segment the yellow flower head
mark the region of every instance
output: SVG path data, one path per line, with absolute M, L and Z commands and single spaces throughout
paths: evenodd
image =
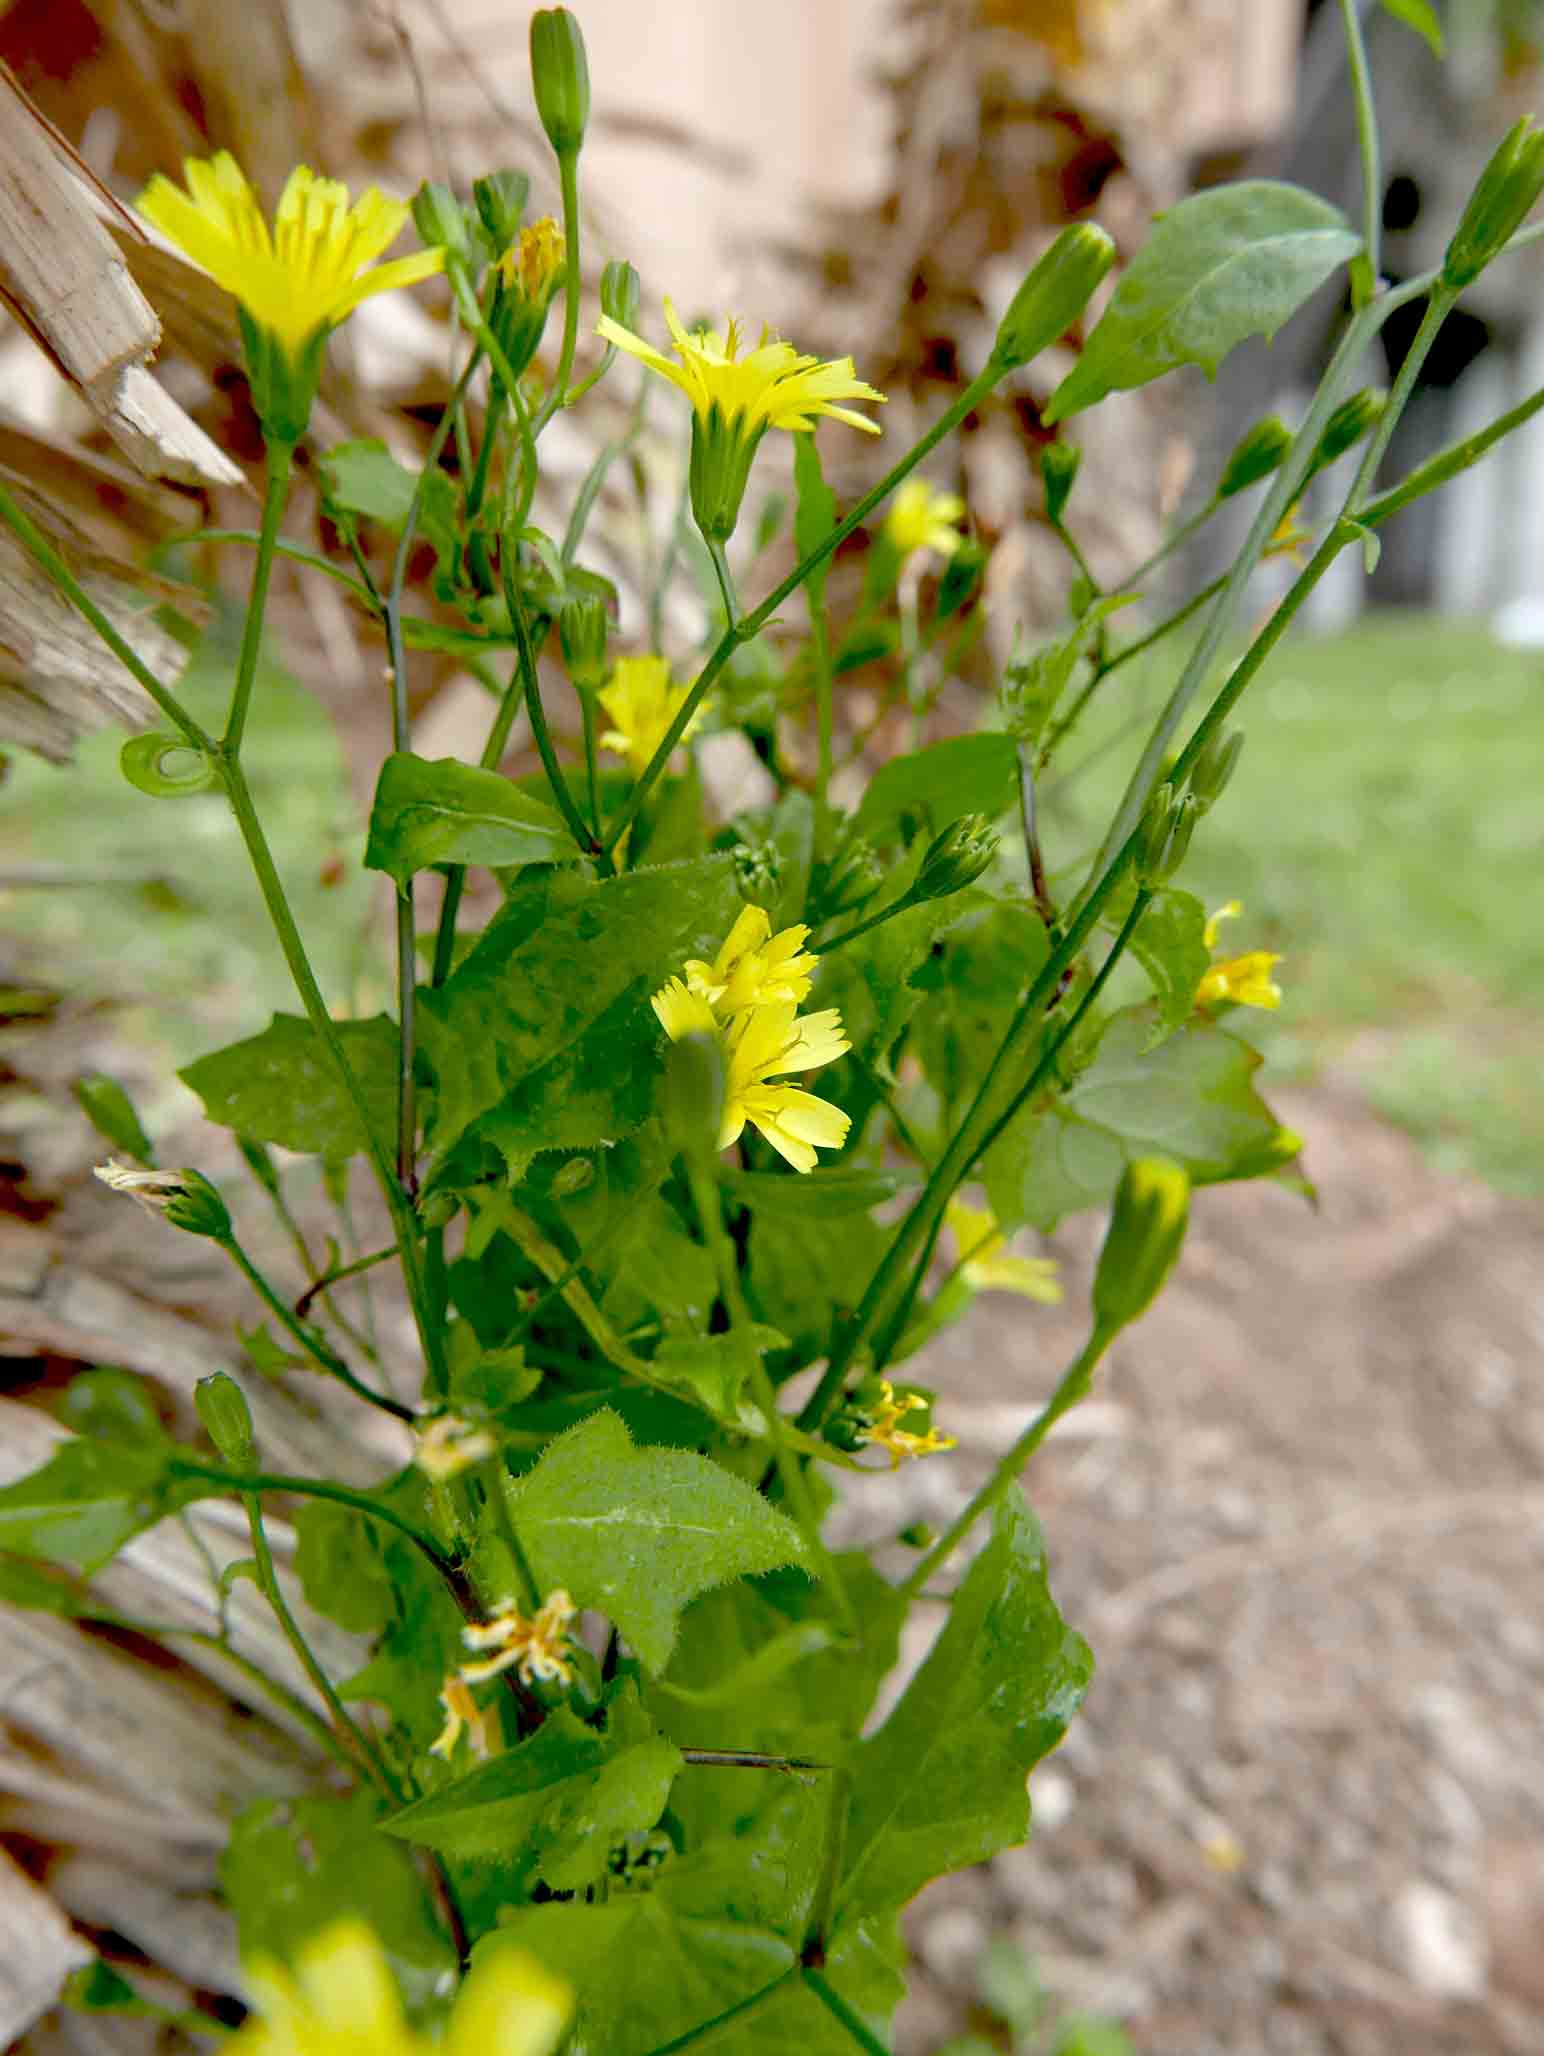
M 841 1057 L 850 1047 L 835 1008 L 798 1018 L 793 1003 L 767 1004 L 736 1016 L 724 1032 L 728 1063 L 720 1149 L 734 1143 L 748 1121 L 799 1172 L 815 1168 L 817 1147 L 839 1149 L 846 1140 L 851 1120 L 841 1109 L 801 1089 L 770 1080 L 815 1068 Z
M 925 479 L 911 478 L 899 489 L 884 522 L 884 535 L 899 556 L 906 557 L 917 551 L 930 550 L 945 558 L 955 554 L 964 540 L 956 525 L 965 513 L 965 502 L 953 493 L 935 490 Z
M 545 307 L 561 280 L 566 260 L 566 249 L 563 231 L 551 216 L 541 218 L 523 228 L 495 268 L 505 286 L 518 290 L 525 299 Z
M 818 958 L 802 949 L 810 931 L 807 925 L 796 925 L 773 935 L 768 915 L 760 906 L 746 905 L 711 965 L 699 960 L 687 960 L 684 968 L 687 989 L 707 1001 L 715 1016 L 727 1017 L 770 1002 L 802 1002 L 808 995 Z
M 708 330 L 688 333 L 668 298 L 663 309 L 679 362 L 675 362 L 610 317 L 602 315 L 596 330 L 608 343 L 632 355 L 685 393 L 694 408 L 689 483 L 694 518 L 710 543 L 721 543 L 733 533 L 756 449 L 768 428 L 811 432 L 820 418 L 830 416 L 869 433 L 879 433 L 878 425 L 839 403 L 856 398 L 883 402 L 884 396 L 857 378 L 851 357 L 826 362 L 800 353 L 764 328 L 758 345 L 743 351 L 738 324 L 731 321 L 723 334 Z
M 456 1415 L 447 1413 L 436 1416 L 419 1434 L 414 1459 L 416 1466 L 435 1482 L 443 1482 L 494 1453 L 497 1445 L 491 1434 Z
M 868 1423 L 857 1430 L 857 1440 L 883 1448 L 889 1456 L 892 1471 L 908 1459 L 918 1459 L 956 1446 L 956 1439 L 931 1427 L 924 1436 L 903 1428 L 898 1424 L 910 1413 L 927 1408 L 928 1402 L 921 1394 L 906 1392 L 898 1397 L 890 1380 L 880 1380 L 881 1397 Z
M 1312 541 L 1313 531 L 1300 522 L 1301 502 L 1294 502 L 1284 514 L 1266 545 L 1262 554 L 1266 558 L 1281 556 L 1300 566 L 1306 561 L 1306 547 Z
M 566 1590 L 555 1588 L 531 1618 L 522 1615 L 512 1601 L 505 1601 L 486 1624 L 465 1626 L 462 1639 L 470 1649 L 493 1651 L 491 1657 L 461 1666 L 460 1677 L 466 1683 L 481 1682 L 513 1666 L 521 1680 L 529 1685 L 538 1681 L 566 1684 L 572 1682 L 571 1626 L 578 1612 Z
M 672 681 L 666 659 L 653 656 L 635 656 L 618 659 L 610 683 L 601 690 L 597 698 L 614 725 L 599 738 L 603 746 L 627 757 L 631 771 L 638 777 L 645 770 L 689 693 L 690 687 Z M 707 703 L 697 709 L 682 739 L 689 738 L 699 725 Z
M 1200 980 L 1196 994 L 1197 1007 L 1208 1008 L 1230 1002 L 1270 1010 L 1279 1009 L 1284 995 L 1271 976 L 1272 968 L 1282 960 L 1281 955 L 1262 950 L 1245 953 L 1237 957 L 1216 960 Z M 1236 899 L 1215 910 L 1206 923 L 1204 938 L 1207 948 L 1215 948 L 1222 922 L 1236 917 L 1243 909 Z
M 284 185 L 271 232 L 254 191 L 232 156 L 223 150 L 209 160 L 187 159 L 184 165 L 185 191 L 163 175 L 154 175 L 138 200 L 138 211 L 240 303 L 255 324 L 278 339 L 293 357 L 319 332 L 336 327 L 368 296 L 420 280 L 442 269 L 445 253 L 436 247 L 380 265 L 376 263 L 408 222 L 410 208 L 370 187 L 354 202 L 345 186 L 297 166 Z
M 488 1758 L 499 1732 L 497 1713 L 480 1709 L 467 1684 L 460 1676 L 453 1674 L 445 1679 L 439 1698 L 446 1717 L 440 1733 L 430 1747 L 430 1752 L 450 1762 L 461 1734 L 466 1733 L 474 1754 L 480 1759 Z
M 245 1975 L 254 2013 L 225 2046 L 232 2056 L 552 2056 L 574 2010 L 572 1991 L 527 1954 L 513 1950 L 494 1953 L 472 1970 L 458 1992 L 442 2040 L 432 2041 L 409 2027 L 387 1956 L 376 1934 L 360 1920 L 346 1917 L 325 1928 L 298 1952 L 292 1970 L 266 1958 L 249 1964 Z
M 1060 1303 L 1063 1293 L 1054 1259 L 1032 1258 L 1006 1253 L 1006 1238 L 993 1215 L 956 1199 L 947 1203 L 946 1222 L 955 1239 L 957 1258 L 965 1282 L 977 1290 L 1007 1290 L 1048 1305 Z

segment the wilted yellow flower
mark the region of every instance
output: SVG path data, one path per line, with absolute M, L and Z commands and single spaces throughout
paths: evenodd
M 1058 1277 L 1059 1267 L 1054 1259 L 1026 1257 L 1005 1253 L 1007 1239 L 990 1211 L 974 1208 L 956 1199 L 947 1203 L 946 1222 L 955 1239 L 957 1258 L 965 1282 L 977 1290 L 1006 1290 L 1046 1304 L 1059 1304 L 1064 1294 Z
M 523 228 L 495 267 L 504 284 L 519 291 L 526 300 L 545 306 L 560 280 L 566 261 L 566 247 L 563 231 L 554 219 L 548 215 Z
M 453 1414 L 445 1413 L 437 1416 L 419 1431 L 414 1460 L 416 1466 L 435 1482 L 443 1482 L 470 1466 L 494 1454 L 497 1444 L 491 1433 Z
M 1283 959 L 1279 954 L 1261 950 L 1245 953 L 1237 957 L 1214 961 L 1199 983 L 1196 994 L 1196 1006 L 1206 1008 L 1229 1002 L 1270 1010 L 1280 1008 L 1283 992 L 1270 976 L 1273 967 Z M 1236 917 L 1243 909 L 1236 899 L 1215 910 L 1206 923 L 1204 938 L 1207 948 L 1215 948 L 1222 922 Z
M 430 1747 L 430 1753 L 449 1761 L 462 1734 L 467 1733 L 474 1754 L 482 1760 L 488 1757 L 498 1732 L 497 1715 L 479 1707 L 468 1686 L 460 1676 L 453 1674 L 445 1679 L 439 1698 L 446 1717 L 440 1733 Z
M 551 1682 L 566 1684 L 573 1680 L 570 1628 L 578 1612 L 567 1591 L 557 1587 L 531 1617 L 522 1615 L 512 1600 L 503 1602 L 486 1624 L 465 1626 L 462 1640 L 470 1649 L 494 1651 L 489 1658 L 462 1666 L 460 1676 L 467 1683 L 481 1682 L 513 1666 L 524 1683 Z
M 601 734 L 601 745 L 627 757 L 633 775 L 640 776 L 650 761 L 688 695 L 690 687 L 672 681 L 666 659 L 647 655 L 619 658 L 610 681 L 597 696 L 614 726 Z M 695 711 L 682 739 L 688 739 L 700 724 L 706 703 Z
M 140 197 L 137 210 L 238 301 L 253 321 L 295 354 L 320 331 L 336 327 L 368 296 L 421 280 L 443 268 L 443 249 L 424 250 L 385 264 L 376 263 L 407 223 L 410 208 L 370 187 L 354 202 L 345 186 L 298 165 L 283 186 L 271 233 L 253 189 L 231 154 L 221 151 L 210 160 L 188 159 L 184 164 L 186 191 L 161 174 L 154 175 Z
M 749 1008 L 772 1002 L 800 1003 L 808 995 L 819 958 L 802 950 L 811 929 L 806 925 L 796 925 L 772 935 L 769 915 L 760 906 L 746 905 L 711 965 L 699 960 L 688 960 L 684 966 L 687 989 L 707 1001 L 715 1016 L 730 1017 Z
M 890 1380 L 880 1380 L 881 1397 L 868 1423 L 857 1428 L 857 1440 L 883 1448 L 889 1456 L 891 1468 L 896 1470 L 906 1459 L 918 1459 L 956 1446 L 956 1438 L 931 1427 L 924 1436 L 902 1428 L 899 1424 L 910 1412 L 927 1409 L 928 1401 L 920 1394 L 907 1392 L 898 1397 Z
M 298 1952 L 292 1970 L 270 1959 L 253 1960 L 244 1973 L 254 2013 L 224 2046 L 234 2056 L 552 2056 L 574 2010 L 572 1992 L 528 1954 L 512 1949 L 492 1953 L 470 1972 L 457 1995 L 441 2039 L 433 2041 L 409 2027 L 387 1956 L 376 1934 L 360 1920 L 345 1917 L 326 1928 Z
M 934 489 L 925 479 L 912 478 L 899 489 L 884 522 L 884 536 L 902 558 L 920 550 L 930 550 L 945 558 L 955 554 L 964 540 L 956 525 L 965 513 L 965 502 L 956 494 Z

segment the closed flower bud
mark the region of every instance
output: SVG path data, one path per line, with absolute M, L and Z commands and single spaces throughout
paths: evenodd
M 1292 446 L 1293 435 L 1281 418 L 1275 415 L 1264 417 L 1248 430 L 1235 447 L 1224 467 L 1215 492 L 1216 499 L 1223 500 L 1233 496 L 1274 472 L 1280 465 Z
M 519 170 L 504 170 L 474 180 L 472 188 L 473 202 L 495 256 L 501 256 L 518 235 L 529 193 L 529 177 Z
M 668 1147 L 691 1160 L 709 1162 L 716 1148 L 722 1121 L 725 1086 L 723 1053 L 717 1036 L 696 1031 L 668 1044 L 660 1098 L 660 1114 Z
M 1064 229 L 1022 283 L 1000 325 L 992 357 L 1003 370 L 1027 363 L 1060 338 L 1074 322 L 1116 260 L 1116 247 L 1109 235 L 1095 224 L 1085 223 Z
M 1535 127 L 1530 116 L 1519 121 L 1497 149 L 1476 186 L 1447 251 L 1443 268 L 1443 283 L 1460 290 L 1474 281 L 1523 223 L 1544 191 L 1544 132 Z
M 1046 518 L 1054 526 L 1059 526 L 1078 473 L 1081 461 L 1081 448 L 1076 444 L 1057 441 L 1046 445 L 1040 454 L 1040 467 L 1045 497 Z
M 939 621 L 950 618 L 964 607 L 977 590 L 988 559 L 988 550 L 972 536 L 960 540 L 958 547 L 946 560 L 939 584 L 936 612 Z
M 1200 811 L 1205 812 L 1221 797 L 1235 771 L 1244 743 L 1244 732 L 1236 730 L 1225 734 L 1219 730 L 1209 738 L 1189 775 L 1188 790 Z
M 855 909 L 867 903 L 884 883 L 886 867 L 878 851 L 866 839 L 852 841 L 830 864 L 818 891 L 812 894 L 822 921 Z
M 962 815 L 935 839 L 927 852 L 911 894 L 917 902 L 946 897 L 970 885 L 984 873 L 997 855 L 1000 839 L 983 814 Z
M 566 8 L 539 9 L 531 19 L 530 46 L 533 91 L 539 116 L 553 149 L 561 157 L 573 155 L 580 149 L 589 117 L 590 89 L 585 45 L 576 17 Z
M 1382 415 L 1387 402 L 1387 392 L 1378 388 L 1366 388 L 1353 395 L 1334 410 L 1314 452 L 1308 477 L 1332 464 L 1354 447 L 1375 428 Z
M 1183 864 L 1200 810 L 1194 798 L 1187 794 L 1180 798 L 1171 784 L 1164 784 L 1154 793 L 1144 820 L 1136 864 L 1137 874 L 1142 885 L 1150 890 L 1169 882 Z
M 1188 1222 L 1190 1180 L 1182 1166 L 1162 1157 L 1148 1157 L 1129 1162 L 1122 1177 L 1096 1271 L 1092 1296 L 1095 1324 L 1107 1337 L 1142 1316 L 1161 1288 L 1180 1252 Z
M 732 850 L 737 886 L 743 901 L 770 911 L 781 898 L 783 882 L 781 856 L 775 844 L 769 842 L 754 845 L 738 844 Z
M 255 1460 L 255 1442 L 253 1424 L 247 1400 L 240 1387 L 226 1373 L 218 1373 L 197 1381 L 194 1393 L 195 1409 L 220 1458 L 235 1469 L 251 1469 Z
M 628 329 L 637 329 L 641 293 L 641 284 L 638 272 L 629 261 L 613 259 L 604 266 L 600 284 L 601 313 Z
M 441 247 L 466 261 L 472 255 L 472 234 L 465 209 L 445 184 L 428 180 L 420 187 L 411 204 L 413 222 L 424 245 L 429 248 Z
M 564 664 L 574 685 L 584 690 L 597 691 L 605 683 L 607 668 L 608 607 L 599 593 L 576 593 L 565 600 L 558 615 L 559 636 Z

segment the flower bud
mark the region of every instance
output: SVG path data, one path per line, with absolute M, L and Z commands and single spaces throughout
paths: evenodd
M 605 683 L 607 668 L 608 609 L 604 597 L 597 593 L 579 592 L 570 595 L 561 606 L 558 618 L 559 636 L 564 664 L 574 685 L 583 690 L 597 691 Z
M 1179 869 L 1185 858 L 1200 810 L 1195 799 L 1188 794 L 1180 798 L 1171 784 L 1163 784 L 1155 791 L 1144 819 L 1136 863 L 1137 875 L 1142 885 L 1150 890 L 1169 882 Z
M 255 1439 L 252 1419 L 246 1397 L 235 1381 L 223 1372 L 198 1380 L 194 1392 L 194 1403 L 201 1423 L 222 1460 L 236 1469 L 251 1469 L 255 1461 Z
M 962 816 L 934 839 L 926 854 L 911 895 L 918 902 L 945 897 L 970 885 L 985 872 L 997 854 L 1000 838 L 983 814 L 975 813 Z
M 1237 444 L 1224 467 L 1215 490 L 1215 498 L 1220 501 L 1232 497 L 1277 470 L 1292 446 L 1293 434 L 1279 416 L 1272 415 L 1263 418 L 1247 431 Z
M 943 621 L 958 613 L 972 597 L 978 587 L 988 559 L 988 550 L 973 537 L 963 537 L 956 549 L 946 560 L 940 581 L 936 606 L 936 620 Z
M 529 179 L 525 173 L 510 169 L 475 179 L 472 188 L 473 202 L 496 257 L 502 255 L 518 235 L 529 193 Z
M 590 89 L 585 45 L 576 17 L 566 8 L 539 9 L 530 20 L 530 50 L 533 90 L 539 118 L 553 148 L 560 158 L 573 155 L 580 149 L 589 115 Z
M 854 910 L 871 900 L 885 880 L 886 867 L 878 851 L 865 839 L 860 838 L 851 842 L 828 866 L 818 891 L 811 893 L 823 921 Z
M 636 330 L 640 304 L 641 284 L 638 272 L 630 262 L 614 259 L 607 262 L 603 270 L 600 285 L 600 305 L 603 314 L 629 330 Z
M 1040 468 L 1044 490 L 1046 518 L 1054 526 L 1059 526 L 1081 464 L 1081 448 L 1076 444 L 1058 441 L 1046 445 L 1040 453 Z
M 495 289 L 487 318 L 511 371 L 518 377 L 533 360 L 545 330 L 551 302 L 565 274 L 566 248 L 562 230 L 551 217 L 543 217 L 525 227 L 494 267 Z
M 411 204 L 413 222 L 422 242 L 428 247 L 441 247 L 467 261 L 472 256 L 472 238 L 466 211 L 447 185 L 435 181 L 426 181 L 419 189 Z
M 133 1170 L 110 1159 L 106 1164 L 95 1167 L 95 1175 L 113 1190 L 125 1193 L 150 1212 L 164 1216 L 170 1224 L 191 1233 L 222 1241 L 230 1239 L 232 1226 L 228 1211 L 216 1188 L 196 1170 L 163 1171 Z
M 1237 730 L 1225 734 L 1219 730 L 1209 738 L 1189 774 L 1188 791 L 1200 812 L 1206 812 L 1221 796 L 1235 771 L 1244 743 L 1244 732 Z
M 1515 125 L 1493 155 L 1472 194 L 1447 251 L 1443 267 L 1443 284 L 1460 291 L 1475 280 L 1523 223 L 1544 190 L 1544 131 L 1534 127 L 1531 117 L 1524 117 Z
M 1313 455 L 1308 475 L 1310 478 L 1343 456 L 1375 428 L 1382 415 L 1387 402 L 1387 392 L 1378 388 L 1366 388 L 1353 395 L 1333 411 Z
M 1094 223 L 1083 223 L 1064 229 L 1021 284 L 1000 325 L 993 353 L 994 362 L 1005 371 L 1028 362 L 1067 332 L 1116 260 L 1116 246 L 1108 234 Z
M 1121 1179 L 1093 1285 L 1092 1302 L 1096 1325 L 1107 1337 L 1140 1317 L 1160 1290 L 1181 1250 L 1188 1222 L 1190 1181 L 1182 1166 L 1159 1156 L 1130 1161 Z
M 780 899 L 783 885 L 781 855 L 774 843 L 767 842 L 755 845 L 737 844 L 732 851 L 737 885 L 741 897 L 747 904 L 756 905 L 770 911 Z
M 668 1148 L 690 1160 L 708 1161 L 715 1150 L 722 1119 L 725 1084 L 723 1056 L 718 1037 L 697 1031 L 668 1045 L 660 1098 L 660 1115 Z

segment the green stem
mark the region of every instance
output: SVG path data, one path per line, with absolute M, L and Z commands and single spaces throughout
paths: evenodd
M 360 1257 L 315 1277 L 307 1289 L 293 1305 L 296 1318 L 303 1321 L 315 1297 L 351 1277 L 360 1275 L 388 1261 L 397 1254 L 395 1244 Z
M 200 1479 L 237 1495 L 268 1492 L 321 1499 L 346 1506 L 395 1530 L 416 1546 L 437 1573 L 456 1591 L 459 1583 L 455 1567 L 423 1530 L 389 1506 L 366 1493 L 329 1480 L 294 1475 L 257 1472 L 234 1472 L 177 1454 L 171 1461 L 173 1475 Z
M 513 551 L 508 543 L 500 555 L 505 597 L 515 634 L 526 709 L 536 747 L 559 810 L 582 855 L 602 860 L 603 876 L 610 871 L 609 859 L 577 808 L 557 757 L 546 721 L 535 654 L 525 609 L 518 585 Z
M 552 390 L 540 411 L 533 433 L 538 435 L 555 412 L 564 405 L 576 353 L 582 280 L 580 265 L 580 220 L 577 178 L 577 154 L 571 150 L 559 154 L 560 183 L 565 234 L 564 325 L 559 360 Z
M 1544 408 L 1543 388 L 1469 437 L 1456 441 L 1416 468 L 1397 485 L 1361 509 L 1357 518 L 1369 526 L 1376 526 L 1410 503 L 1447 483 L 1480 462 L 1494 446 Z
M 1100 595 L 1102 588 L 1093 573 L 1084 552 L 1070 529 L 1058 521 L 1051 524 L 1055 534 L 1071 558 L 1077 570 L 1091 589 L 1095 597 Z
M 1376 294 L 1381 274 L 1382 192 L 1381 153 L 1377 115 L 1360 18 L 1360 0 L 1340 0 L 1355 106 L 1363 189 L 1363 258 L 1352 264 L 1352 280 L 1355 303 L 1358 309 Z
M 222 751 L 232 760 L 239 757 L 259 658 L 268 591 L 279 528 L 285 510 L 294 455 L 294 444 L 271 440 L 267 445 L 267 473 L 264 503 L 251 587 L 249 591 L 236 678 L 226 726 L 222 739 Z
M 979 1519 L 996 1505 L 1057 1421 L 1088 1392 L 1094 1370 L 1107 1349 L 1115 1333 L 1096 1327 L 1082 1351 L 1064 1374 L 1049 1401 L 1001 1459 L 990 1476 L 899 1589 L 906 1600 L 914 1599 L 934 1573 L 944 1564 Z
M 828 1981 L 820 1970 L 812 1966 L 805 1966 L 801 1972 L 806 1984 L 842 2027 L 857 2046 L 873 2056 L 891 2056 L 887 2046 L 872 2033 L 861 2019 Z
M 818 952 L 823 955 L 850 942 L 919 903 L 913 890 L 909 890 L 894 901 L 835 936 L 818 944 Z
M 817 601 L 812 591 L 809 597 L 811 641 L 810 649 L 817 722 L 817 781 L 815 846 L 818 853 L 826 847 L 831 817 L 830 785 L 833 773 L 833 694 L 834 682 L 829 617 L 823 593 Z
M 814 570 L 827 560 L 928 454 L 974 410 L 1007 372 L 993 360 L 911 449 L 800 562 L 752 613 L 725 631 L 709 655 L 679 711 L 604 838 L 606 849 L 613 852 L 639 811 L 650 789 L 664 770 L 701 703 L 739 643 L 751 641 Z
M 282 538 L 276 538 L 272 546 L 273 554 L 321 572 L 368 603 L 370 596 L 366 585 L 323 554 Z M 179 532 L 168 539 L 165 547 L 172 548 L 198 543 L 258 546 L 261 542 L 260 530 L 212 529 Z
M 727 630 L 734 632 L 739 615 L 739 609 L 732 575 L 722 539 L 703 537 L 715 574 L 724 608 Z
M 488 402 L 482 439 L 478 452 L 474 472 L 466 493 L 464 514 L 468 530 L 482 506 L 486 493 L 493 455 L 497 443 L 504 398 L 502 383 L 495 373 L 490 379 Z
M 618 457 L 632 447 L 641 432 L 646 408 L 649 380 L 643 377 L 626 429 L 620 437 L 603 447 L 592 463 L 577 493 L 565 531 L 560 557 L 565 568 L 572 564 L 582 540 L 592 510 L 612 466 Z M 580 396 L 578 390 L 571 398 Z
M 219 746 L 137 654 L 80 583 L 68 564 L 22 509 L 11 493 L 0 483 L 0 520 L 4 521 L 55 586 L 65 596 L 193 749 L 213 762 Z
M 1410 398 L 1422 368 L 1440 330 L 1460 296 L 1455 290 L 1439 284 L 1432 292 L 1417 334 L 1402 362 L 1390 396 L 1368 444 L 1353 485 L 1343 505 L 1342 514 L 1355 518 L 1363 499 L 1371 489 L 1398 422 Z
M 591 828 L 598 842 L 601 829 L 596 709 L 593 694 L 582 688 L 576 688 L 580 708 L 586 778 L 587 798 Z
M 417 1419 L 413 1409 L 363 1383 L 318 1332 L 299 1319 L 233 1236 L 216 1239 L 290 1337 L 327 1373 L 371 1405 L 410 1425 Z
M 1209 523 L 1224 502 L 1214 497 L 1171 532 L 1145 560 L 1121 581 L 1122 590 L 1137 588 L 1171 556 L 1177 553 Z

